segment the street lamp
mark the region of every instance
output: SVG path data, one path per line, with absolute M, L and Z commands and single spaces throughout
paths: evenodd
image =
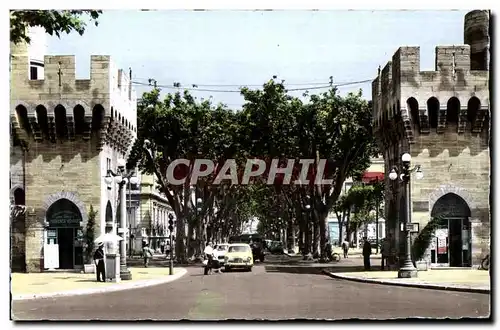
M 128 188 L 129 194 L 129 210 L 130 214 L 128 217 L 129 228 L 128 232 L 129 238 L 129 256 L 132 257 L 132 239 L 133 241 L 132 232 L 132 189 L 131 185 L 138 185 L 139 183 L 139 178 L 135 175 L 130 177 L 129 182 Z M 134 218 L 135 220 L 135 215 Z
M 405 240 L 406 250 L 404 263 L 400 268 L 398 272 L 398 278 L 413 278 L 418 276 L 417 270 L 414 266 L 411 257 L 411 224 L 410 185 L 411 172 L 416 172 L 416 179 L 422 179 L 423 175 L 419 164 L 411 168 L 411 156 L 408 152 L 401 156 L 402 164 L 401 174 L 400 172 L 398 176 L 398 168 L 394 166 L 389 175 L 390 180 L 395 181 L 399 177 L 405 186 L 405 198 L 406 210 L 404 231 L 405 229 Z
M 170 254 L 169 271 L 169 275 L 173 275 L 174 274 L 173 265 L 173 252 L 174 248 L 173 241 L 173 220 L 174 216 L 170 212 L 168 216 L 169 218 L 169 223 L 168 230 L 169 228 L 170 246 Z
M 120 197 L 120 227 L 118 230 L 118 234 L 123 238 L 120 242 L 120 276 L 121 280 L 131 280 L 132 276 L 130 271 L 127 267 L 126 262 L 126 234 L 127 228 L 126 224 L 127 220 L 126 199 L 126 190 L 125 185 L 130 182 L 133 184 L 138 184 L 138 178 L 133 175 L 136 174 L 132 171 L 127 173 L 125 168 L 126 162 L 123 158 L 117 159 L 117 171 L 108 170 L 107 175 L 105 178 L 105 182 L 108 186 L 110 190 L 113 181 L 119 185 Z

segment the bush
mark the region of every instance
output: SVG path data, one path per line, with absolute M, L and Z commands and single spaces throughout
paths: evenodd
M 412 257 L 414 261 L 422 260 L 426 251 L 430 244 L 432 238 L 442 219 L 441 217 L 437 217 L 431 219 L 427 224 L 420 232 L 414 241 L 412 247 Z
M 93 252 L 95 245 L 94 240 L 95 242 L 95 223 L 96 217 L 98 212 L 94 210 L 92 205 L 90 205 L 90 210 L 88 214 L 88 219 L 85 232 L 85 255 L 86 263 L 88 264 L 92 262 Z

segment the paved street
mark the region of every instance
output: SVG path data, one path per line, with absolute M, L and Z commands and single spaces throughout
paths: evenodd
M 168 320 L 191 319 L 288 319 L 296 318 L 325 319 L 360 318 L 383 319 L 416 317 L 449 318 L 488 316 L 490 296 L 486 294 L 478 294 L 395 287 L 338 280 L 320 274 L 320 268 L 265 264 L 255 266 L 252 272 L 233 272 L 203 276 L 201 267 L 188 267 L 189 272 L 182 278 L 172 283 L 139 289 L 83 296 L 13 302 L 13 317 L 17 320 L 49 319 L 68 320 L 106 319 L 115 320 L 132 320 L 145 319 Z

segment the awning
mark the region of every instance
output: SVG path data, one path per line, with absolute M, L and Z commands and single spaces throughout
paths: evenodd
M 384 173 L 382 172 L 366 172 L 363 174 L 362 181 L 364 183 L 374 183 L 378 181 L 380 181 L 380 182 L 384 180 Z

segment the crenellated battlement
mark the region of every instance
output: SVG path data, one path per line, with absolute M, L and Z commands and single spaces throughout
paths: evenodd
M 76 79 L 75 55 L 44 56 L 44 79 L 30 80 L 30 70 L 28 54 L 18 47 L 11 52 L 11 119 L 16 132 L 24 140 L 29 141 L 31 136 L 37 141 L 74 140 L 78 134 L 88 141 L 95 132 L 100 141 L 99 148 L 108 143 L 124 151 L 128 150 L 136 136 L 137 104 L 137 97 L 127 73 L 117 67 L 108 55 L 92 55 L 90 59 L 90 79 Z
M 374 123 L 376 127 L 381 125 L 382 121 L 392 118 L 400 109 L 403 117 L 408 118 L 412 116 L 408 100 L 413 99 L 415 108 L 413 118 L 420 117 L 420 121 L 422 132 L 429 132 L 429 121 L 428 102 L 435 99 L 441 112 L 438 117 L 443 118 L 446 114 L 446 109 L 451 98 L 456 98 L 462 110 L 458 112 L 466 112 L 470 100 L 473 96 L 480 105 L 477 111 L 483 113 L 482 109 L 489 108 L 489 70 L 471 70 L 471 45 L 444 45 L 435 47 L 435 71 L 420 71 L 420 47 L 400 47 L 373 82 L 373 99 L 377 99 L 374 111 Z M 441 123 L 438 131 L 442 132 L 445 124 Z M 472 126 L 481 126 L 479 123 Z M 485 118 L 481 117 L 481 122 Z
M 86 114 L 90 114 L 94 105 L 99 104 L 105 109 L 105 116 L 113 116 L 112 107 L 116 115 L 135 126 L 136 118 L 136 105 L 137 97 L 128 77 L 123 70 L 119 70 L 108 55 L 91 55 L 90 75 L 89 79 L 76 79 L 75 55 L 53 55 L 44 57 L 44 79 L 36 80 L 29 80 L 29 61 L 26 54 L 13 54 L 11 62 L 11 85 L 16 88 L 11 88 L 11 112 L 15 111 L 16 103 L 22 102 L 32 105 L 28 107 L 34 109 L 41 104 L 45 106 L 49 112 L 53 105 L 62 104 L 66 109 L 73 108 L 79 104 L 84 107 Z

